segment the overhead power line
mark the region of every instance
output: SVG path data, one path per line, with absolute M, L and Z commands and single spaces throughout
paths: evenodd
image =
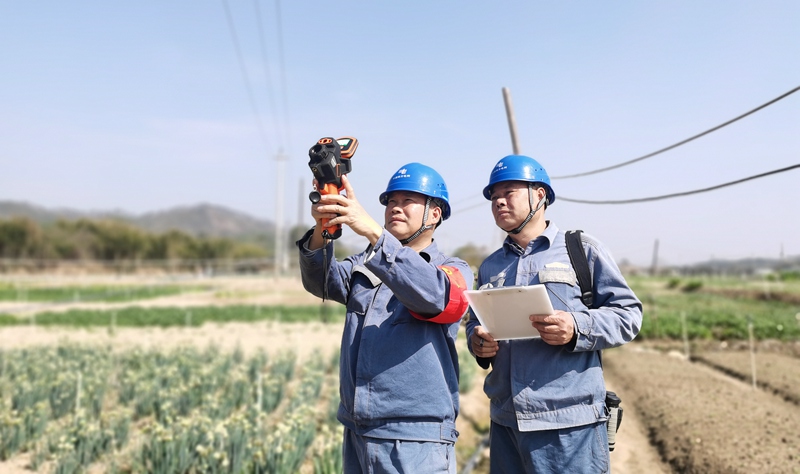
M 227 0 L 222 0 L 229 29 L 236 52 L 241 71 L 248 97 L 256 122 L 257 128 L 266 147 L 269 148 L 269 141 L 267 137 L 259 109 L 249 80 L 247 71 L 233 20 Z
M 800 167 L 800 163 L 787 167 L 755 175 L 729 182 L 705 188 L 689 191 L 675 193 L 652 197 L 623 200 L 610 200 L 598 201 L 575 199 L 558 195 L 557 199 L 561 201 L 585 204 L 628 204 L 645 202 L 668 199 L 706 192 L 730 186 L 776 174 L 786 172 Z M 486 206 L 490 201 L 479 203 L 453 211 L 452 215 L 458 214 L 480 207 Z
M 276 16 L 278 40 L 278 49 L 281 86 L 281 94 L 283 106 L 284 123 L 284 127 L 287 150 L 291 150 L 291 145 L 288 131 L 290 119 L 287 88 L 286 71 L 284 52 L 283 32 L 282 21 L 282 15 L 280 3 L 280 0 L 275 0 Z
M 771 105 L 800 90 L 800 85 L 791 90 L 751 110 L 730 120 L 698 134 L 664 148 L 637 158 L 614 165 L 590 171 L 568 175 L 550 177 L 552 179 L 565 179 L 579 177 L 603 172 L 629 165 L 652 157 L 690 142 L 696 139 L 711 133 L 735 122 Z
M 606 200 L 602 201 L 582 200 L 559 196 L 558 199 L 563 201 L 576 203 L 589 204 L 627 204 L 653 201 L 679 197 L 706 192 L 742 183 L 748 181 L 792 170 L 800 167 L 800 163 L 791 166 L 759 174 L 740 179 L 726 183 L 696 190 L 669 194 L 652 197 L 623 200 Z
M 270 107 L 272 114 L 273 120 L 278 129 L 278 135 L 281 141 L 285 141 L 284 131 L 281 129 L 280 122 L 277 115 L 277 108 L 272 85 L 272 73 L 268 59 L 266 38 L 264 24 L 259 4 L 259 0 L 253 0 L 258 29 L 258 35 L 261 53 L 261 57 L 264 69 L 264 74 Z

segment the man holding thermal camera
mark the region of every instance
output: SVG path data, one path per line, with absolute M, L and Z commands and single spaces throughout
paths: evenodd
M 341 346 L 339 421 L 344 425 L 343 456 L 345 473 L 456 473 L 454 444 L 458 435 L 454 424 L 459 411 L 458 360 L 455 344 L 460 322 L 468 307 L 463 291 L 471 289 L 474 275 L 465 261 L 441 254 L 433 238 L 434 230 L 451 215 L 448 192 L 443 179 L 434 169 L 419 163 L 408 163 L 394 174 L 379 199 L 385 207 L 383 227 L 365 212 L 346 176 L 341 177 L 345 194 L 323 194 L 311 210 L 317 225 L 298 241 L 302 281 L 307 291 L 321 298 L 334 300 L 347 306 L 347 311 Z M 333 240 L 325 238 L 324 228 L 343 224 L 370 243 L 364 251 L 339 261 L 334 258 Z
M 576 246 L 587 256 L 593 291 L 583 296 L 566 244 L 565 233 L 545 218 L 545 209 L 556 199 L 548 175 L 537 161 L 527 156 L 510 155 L 495 164 L 483 193 L 490 202 L 495 223 L 508 234 L 501 248 L 486 258 L 479 268 L 477 283 L 480 289 L 508 286 L 545 285 L 555 313 L 551 315 L 532 314 L 529 318 L 541 337 L 529 339 L 495 340 L 471 312 L 467 326 L 468 346 L 482 368 L 492 367 L 483 388 L 491 401 L 490 458 L 492 474 L 547 473 L 602 473 L 610 470 L 606 420 L 608 416 L 600 350 L 626 344 L 637 335 L 642 323 L 642 305 L 627 284 L 610 254 L 598 241 L 586 234 Z

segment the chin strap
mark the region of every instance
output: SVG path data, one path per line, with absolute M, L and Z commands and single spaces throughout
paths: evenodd
M 521 232 L 524 227 L 528 224 L 538 210 L 546 203 L 546 197 L 540 200 L 539 203 L 535 209 L 533 209 L 533 183 L 528 183 L 529 205 L 530 210 L 528 215 L 524 221 L 516 228 L 510 231 L 506 231 L 507 233 L 512 234 L 517 234 Z
M 430 205 L 432 198 L 427 196 L 426 200 L 423 218 L 422 221 L 422 225 L 413 235 L 406 239 L 400 240 L 401 245 L 406 245 L 421 235 L 425 231 L 432 228 L 436 228 L 436 224 L 429 225 L 425 225 L 429 213 Z

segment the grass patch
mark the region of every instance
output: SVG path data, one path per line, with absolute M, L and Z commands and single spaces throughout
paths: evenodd
M 272 320 L 285 322 L 344 321 L 345 308 L 341 305 L 331 306 L 327 305 L 305 306 L 266 306 L 238 305 L 236 306 L 209 306 L 186 308 L 169 307 L 165 308 L 153 308 L 131 307 L 115 310 L 72 310 L 65 312 L 47 312 L 36 314 L 35 323 L 40 326 L 74 326 L 78 327 L 109 326 L 113 321 L 116 326 L 135 327 L 156 326 L 160 327 L 181 326 L 199 326 L 207 322 L 248 322 Z M 0 325 L 4 326 L 29 324 L 30 320 L 0 315 Z
M 122 302 L 154 298 L 173 295 L 189 292 L 203 291 L 209 289 L 204 287 L 187 287 L 174 285 L 156 286 L 86 286 L 64 287 L 37 287 L 17 286 L 9 284 L 0 284 L 0 301 L 49 302 L 87 301 L 110 302 Z
M 779 301 L 765 301 L 746 298 L 733 298 L 703 292 L 685 292 L 678 288 L 673 291 L 653 293 L 637 293 L 644 303 L 643 325 L 639 338 L 682 338 L 682 313 L 685 313 L 687 336 L 692 339 L 748 339 L 748 323 L 752 320 L 754 335 L 758 339 L 792 340 L 800 338 L 800 324 L 796 316 L 800 311 L 799 306 Z
M 8 314 L 0 313 L 0 326 L 4 326 L 21 324 L 22 320 L 14 316 Z

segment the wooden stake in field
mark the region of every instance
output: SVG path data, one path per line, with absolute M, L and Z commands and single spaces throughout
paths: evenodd
M 753 328 L 752 315 L 747 315 L 748 322 L 748 326 L 750 357 L 751 367 L 752 381 L 752 385 L 755 390 L 757 387 L 756 368 L 755 351 L 754 332 Z
M 654 333 L 656 339 L 660 338 L 660 331 L 659 326 L 657 309 L 656 300 L 653 294 L 649 294 L 650 310 L 652 314 L 652 318 L 654 326 Z
M 684 344 L 684 351 L 686 359 L 690 361 L 690 350 L 688 338 L 687 324 L 686 319 L 686 315 L 685 311 L 681 311 L 682 336 Z

